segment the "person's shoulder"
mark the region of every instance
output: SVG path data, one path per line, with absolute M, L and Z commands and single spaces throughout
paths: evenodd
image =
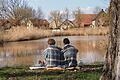
M 70 48 L 71 47 L 75 47 L 69 44 L 68 44 L 64 46 L 64 49 Z
M 45 51 L 50 50 L 54 48 L 54 46 L 49 45 L 48 47 L 43 50 Z
M 56 47 L 57 49 L 61 51 L 63 49 L 57 46 Z
M 50 48 L 48 47 L 46 48 L 45 48 L 43 52 L 45 52 Z
M 64 49 L 73 49 L 78 50 L 76 47 L 70 44 L 65 46 L 64 45 Z
M 48 48 L 55 50 L 60 50 L 61 51 L 63 49 L 55 45 L 51 45 L 47 48 L 50 49 Z

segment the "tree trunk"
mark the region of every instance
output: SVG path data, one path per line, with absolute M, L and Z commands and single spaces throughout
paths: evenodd
M 103 73 L 100 79 L 101 80 L 120 80 L 120 51 L 119 53 L 120 47 L 120 0 L 111 0 L 110 4 L 110 8 L 109 12 L 110 16 L 110 32 L 109 41 L 109 45 L 108 50 L 106 54 L 106 62 L 104 68 Z

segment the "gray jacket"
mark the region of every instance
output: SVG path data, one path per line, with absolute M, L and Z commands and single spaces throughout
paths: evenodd
M 64 56 L 62 52 L 61 53 L 61 48 L 58 47 L 54 45 L 49 45 L 51 46 L 47 46 L 49 47 L 43 51 L 45 52 L 43 52 L 46 63 L 46 66 L 49 67 L 60 67 L 64 65 Z
M 64 46 L 63 50 L 65 61 L 65 67 L 76 67 L 77 65 L 77 60 L 76 59 L 78 50 L 73 46 L 68 44 Z

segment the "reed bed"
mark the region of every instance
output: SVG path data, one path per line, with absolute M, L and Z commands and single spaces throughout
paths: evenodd
M 61 30 L 55 31 L 51 30 L 39 29 L 34 27 L 30 27 L 28 28 L 24 26 L 17 26 L 19 27 L 14 27 L 8 30 L 4 31 L 4 33 L 1 33 L 0 37 L 1 36 L 4 42 L 5 41 L 15 41 L 30 40 L 39 39 L 44 38 L 58 36 L 77 36 L 75 35 L 79 36 L 83 35 L 81 36 L 97 35 L 105 35 L 109 34 L 109 29 L 108 27 L 104 27 L 98 28 L 100 27 L 94 28 L 87 28 L 89 27 L 85 28 L 75 28 L 67 30 Z

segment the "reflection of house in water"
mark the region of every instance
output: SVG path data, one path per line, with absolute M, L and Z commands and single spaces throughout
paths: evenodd
M 60 24 L 60 29 L 67 30 L 65 29 L 75 28 L 75 26 L 73 22 L 69 20 L 64 20 L 66 21 L 62 22 L 61 26 Z

